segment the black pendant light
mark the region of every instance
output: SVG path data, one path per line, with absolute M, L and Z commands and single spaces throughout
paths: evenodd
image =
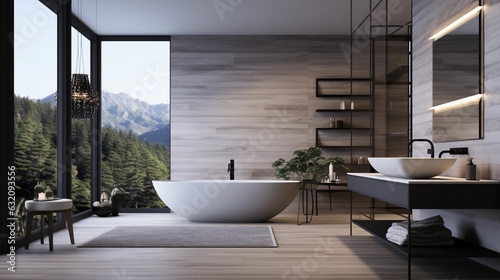
M 99 97 L 96 91 L 94 92 L 90 83 L 88 74 L 81 74 L 85 72 L 84 67 L 82 41 L 82 35 L 79 31 L 77 37 L 77 48 L 76 74 L 72 74 L 71 83 L 71 113 L 73 119 L 90 119 L 93 117 L 99 106 Z M 82 18 L 81 14 L 82 8 L 82 0 L 79 0 L 79 17 Z
M 99 98 L 97 92 L 94 92 L 90 84 L 89 80 L 89 76 L 86 74 L 72 74 L 71 85 L 72 107 L 71 105 L 72 118 L 77 119 L 91 119 L 94 115 L 98 108 L 99 104 Z

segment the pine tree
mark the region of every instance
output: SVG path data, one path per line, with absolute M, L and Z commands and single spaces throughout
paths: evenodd
M 44 162 L 43 161 L 43 165 L 40 176 L 40 180 L 44 182 L 46 186 L 51 187 L 53 192 L 54 192 L 54 196 L 57 196 L 57 151 L 55 147 L 50 147 L 47 155 Z
M 101 175 L 102 189 L 110 191 L 115 187 L 119 187 L 130 193 L 127 199 L 130 203 L 129 207 L 161 207 L 165 206 L 154 190 L 152 180 L 169 180 L 170 155 L 169 148 L 161 144 L 152 145 L 148 142 L 142 142 L 132 131 L 126 132 L 109 127 L 102 127 L 102 144 Z M 56 146 L 57 132 L 56 107 L 49 103 L 35 102 L 28 98 L 16 96 L 14 101 L 15 105 L 15 140 L 14 147 L 16 171 L 16 180 L 19 189 L 17 196 L 32 199 L 34 185 L 39 181 L 43 184 L 50 187 L 56 192 L 57 152 Z M 81 211 L 90 208 L 90 185 L 91 171 L 90 167 L 91 135 L 89 120 L 72 120 L 73 164 L 72 183 L 72 196 L 75 206 L 75 211 Z
M 76 174 L 76 169 L 77 168 L 73 167 L 72 186 L 73 213 L 75 213 L 89 209 L 91 204 L 90 199 L 91 194 L 89 182 L 84 181 L 77 179 Z
M 32 148 L 34 141 L 35 132 L 37 124 L 29 118 L 25 118 L 18 123 L 17 130 L 15 131 L 14 154 L 14 161 L 16 168 L 16 184 L 21 188 L 17 195 L 31 199 L 33 196 L 33 187 L 36 185 L 39 175 L 36 171 L 32 169 L 32 162 L 34 158 L 32 155 Z
M 110 167 L 108 161 L 102 159 L 101 164 L 101 187 L 102 191 L 106 190 L 107 191 L 111 193 L 111 192 L 117 185 L 115 181 Z
M 30 152 L 29 157 L 31 160 L 30 172 L 37 178 L 34 179 L 41 179 L 42 174 L 44 166 L 44 163 L 47 159 L 49 152 L 49 146 L 48 142 L 42 133 L 42 129 L 40 126 L 33 135 L 33 141 L 30 148 Z

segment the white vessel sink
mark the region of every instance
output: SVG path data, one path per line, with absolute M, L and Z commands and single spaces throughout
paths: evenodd
M 375 170 L 384 175 L 398 178 L 419 179 L 425 179 L 440 175 L 452 167 L 456 160 L 455 158 L 418 158 L 396 157 L 369 157 L 368 159 L 371 165 Z

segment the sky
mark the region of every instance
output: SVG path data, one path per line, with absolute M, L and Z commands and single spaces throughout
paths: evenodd
M 40 99 L 56 92 L 57 86 L 57 19 L 56 15 L 37 0 L 16 0 L 14 16 L 14 90 L 16 95 L 36 99 Z M 135 98 L 151 104 L 169 103 L 170 79 L 169 75 L 170 65 L 170 42 L 103 42 L 102 51 L 102 90 L 114 93 L 124 92 Z M 83 63 L 76 65 L 76 57 L 78 44 L 76 32 L 72 32 L 72 73 L 79 73 L 90 74 L 90 41 L 82 36 Z

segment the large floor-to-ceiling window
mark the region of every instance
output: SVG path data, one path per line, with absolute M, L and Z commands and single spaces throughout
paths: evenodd
M 101 166 L 102 190 L 110 192 L 115 188 L 121 188 L 127 193 L 125 207 L 132 208 L 159 208 L 165 206 L 156 193 L 152 184 L 152 180 L 169 180 L 170 159 L 170 42 L 165 40 L 159 41 L 140 41 L 133 40 L 106 40 L 102 42 L 102 157 Z
M 165 180 L 170 178 L 170 44 L 169 36 L 130 37 L 120 40 L 108 36 L 100 37 L 72 15 L 73 20 L 60 20 L 70 14 L 68 3 L 49 0 L 15 1 L 14 16 L 15 33 L 12 42 L 14 49 L 14 114 L 10 114 L 14 124 L 13 154 L 16 173 L 16 233 L 21 240 L 25 233 L 25 217 L 24 200 L 33 199 L 35 185 L 40 184 L 52 189 L 56 197 L 71 197 L 74 203 L 73 214 L 78 214 L 77 219 L 91 215 L 91 203 L 98 199 L 100 190 L 110 192 L 115 188 L 121 188 L 127 192 L 125 208 L 161 208 L 165 207 L 154 191 L 151 180 Z M 71 119 L 65 111 L 70 110 L 71 104 L 56 100 L 56 96 L 68 98 L 70 73 L 89 74 L 94 90 L 99 92 L 102 111 L 90 119 Z M 73 26 L 70 36 L 66 29 L 71 22 Z M 35 220 L 34 230 L 41 221 Z M 61 227 L 63 223 L 57 223 L 55 227 Z M 65 63 L 71 61 L 71 68 Z M 62 217 L 54 216 L 57 221 Z
M 14 95 L 14 160 L 16 179 L 16 223 L 18 236 L 25 235 L 25 219 L 24 200 L 33 199 L 33 192 L 35 185 L 40 184 L 50 188 L 57 194 L 56 178 L 57 164 L 56 138 L 57 124 L 54 97 L 57 87 L 57 17 L 51 10 L 37 0 L 26 0 L 22 1 L 15 1 L 14 12 L 14 62 Z M 34 229 L 39 227 L 38 215 L 34 220 Z

